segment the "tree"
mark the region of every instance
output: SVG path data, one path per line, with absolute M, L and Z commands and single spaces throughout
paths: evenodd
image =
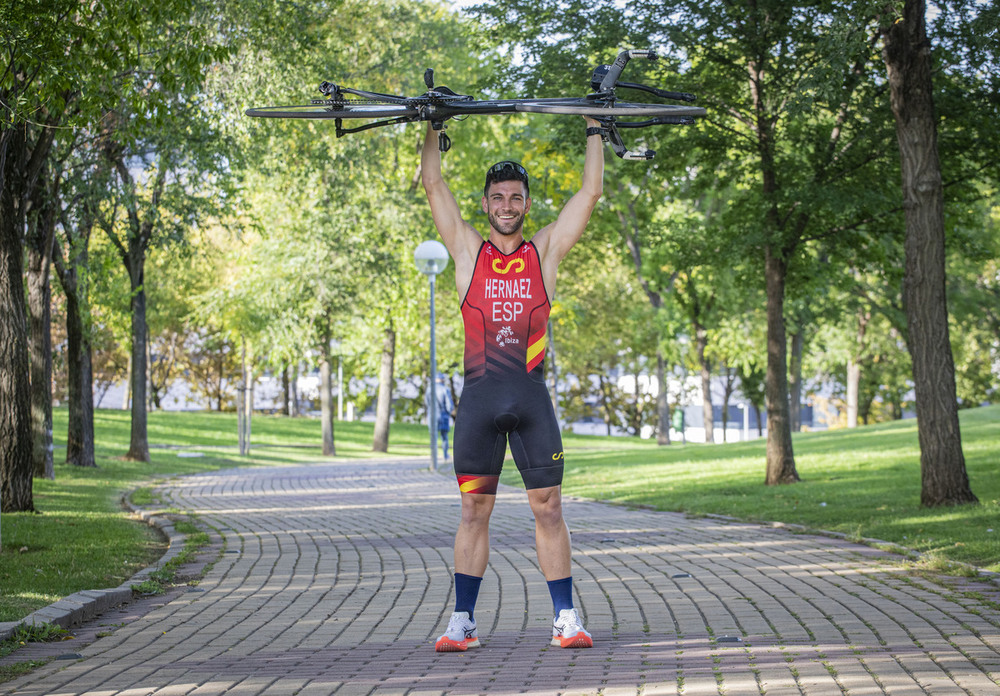
M 147 434 L 147 345 L 148 336 L 146 316 L 145 262 L 159 213 L 160 200 L 172 167 L 165 155 L 154 172 L 149 192 L 149 201 L 147 210 L 140 210 L 142 195 L 126 162 L 124 147 L 112 145 L 107 157 L 116 174 L 120 202 L 124 204 L 126 216 L 122 231 L 117 231 L 117 221 L 112 218 L 104 221 L 102 228 L 117 250 L 130 282 L 131 316 L 131 426 L 130 443 L 126 458 L 138 461 L 150 461 Z
M 804 261 L 803 250 L 816 240 L 843 231 L 873 201 L 881 200 L 885 177 L 875 176 L 884 166 L 888 134 L 871 115 L 876 111 L 878 86 L 872 78 L 872 19 L 826 3 L 749 2 L 709 3 L 687 0 L 666 5 L 658 2 L 632 3 L 624 13 L 606 2 L 576 14 L 567 10 L 565 2 L 506 3 L 491 13 L 498 33 L 525 44 L 527 56 L 549 58 L 554 70 L 566 70 L 559 53 L 577 55 L 593 52 L 597 43 L 620 35 L 630 44 L 668 46 L 675 55 L 653 76 L 656 83 L 672 82 L 701 95 L 710 113 L 684 149 L 691 159 L 680 158 L 697 179 L 689 189 L 694 196 L 715 186 L 732 192 L 722 225 L 727 253 L 738 258 L 752 254 L 761 266 L 767 292 L 767 350 L 768 438 L 766 483 L 773 484 L 797 481 L 791 438 L 785 305 L 790 271 Z M 656 141 L 676 137 L 665 130 L 648 133 L 648 144 L 656 150 Z M 539 40 L 531 35 L 561 35 L 558 41 Z M 837 234 L 839 243 L 848 243 L 844 234 Z M 614 29 L 606 28 L 613 16 Z
M 59 179 L 42 175 L 43 182 L 35 188 L 28 224 L 27 245 L 27 261 L 30 364 L 31 368 L 32 426 L 32 454 L 34 475 L 40 478 L 54 479 L 52 428 L 52 364 L 50 267 L 52 263 L 55 228 L 59 211 L 56 203 Z
M 79 77 L 81 86 L 90 82 L 67 65 L 66 55 L 73 57 L 79 42 L 93 36 L 84 31 L 75 37 L 67 23 L 77 4 L 69 0 L 51 3 L 25 2 L 4 9 L 0 17 L 0 33 L 4 50 L 0 70 L 0 511 L 34 511 L 32 492 L 32 441 L 30 375 L 23 267 L 23 242 L 28 214 L 45 163 L 66 101 L 71 98 L 70 82 Z
M 147 416 L 148 338 L 145 274 L 146 257 L 153 243 L 170 235 L 179 236 L 210 209 L 225 202 L 225 196 L 210 195 L 206 188 L 219 186 L 228 170 L 226 143 L 217 135 L 215 105 L 199 90 L 204 83 L 206 67 L 225 59 L 235 47 L 223 44 L 232 36 L 217 33 L 210 22 L 212 7 L 185 0 L 158 5 L 158 11 L 147 16 L 139 28 L 145 38 L 144 50 L 129 57 L 127 72 L 122 77 L 123 97 L 106 112 L 101 136 L 103 155 L 114 174 L 111 191 L 112 215 L 101 218 L 101 227 L 112 242 L 129 277 L 132 320 L 131 343 L 132 393 L 130 446 L 126 458 L 148 462 Z M 216 173 L 216 184 L 207 186 L 202 174 Z M 181 150 L 175 146 L 180 140 L 187 145 Z
M 83 194 L 79 206 L 66 206 L 61 219 L 62 239 L 55 240 L 54 261 L 58 279 L 66 298 L 68 432 L 66 462 L 71 465 L 89 467 L 96 466 L 94 449 L 92 340 L 91 336 L 89 294 L 89 244 L 95 222 L 94 209 L 98 203 L 92 195 Z
M 906 269 L 904 292 L 908 331 L 907 343 L 912 360 L 921 456 L 921 505 L 936 506 L 979 502 L 970 487 L 961 445 L 953 356 L 950 341 L 946 295 L 945 244 L 942 180 L 937 148 L 937 130 L 934 109 L 930 42 L 926 33 L 925 4 L 924 0 L 905 0 L 901 17 L 891 10 L 887 12 L 882 32 L 884 43 L 883 54 L 889 80 L 891 100 L 899 144 L 906 229 Z
M 655 248 L 655 242 L 651 244 L 646 234 L 647 225 L 640 222 L 636 199 L 650 196 L 649 188 L 643 185 L 638 196 L 629 195 L 622 182 L 613 196 L 620 200 L 625 198 L 624 205 L 615 206 L 620 223 L 620 233 L 634 265 L 635 272 L 653 310 L 659 312 L 665 309 L 665 296 L 674 291 L 674 282 L 679 272 L 675 267 L 646 262 L 643 257 L 645 251 Z M 670 421 L 667 388 L 667 377 L 666 360 L 662 344 L 669 337 L 660 335 L 656 352 L 656 375 L 659 386 L 657 398 L 657 444 L 670 445 Z
M 650 34 L 656 32 L 651 23 L 659 20 L 670 40 L 691 64 L 692 90 L 704 95 L 710 113 L 704 146 L 706 175 L 714 175 L 713 163 L 738 194 L 731 203 L 744 220 L 730 218 L 730 232 L 737 232 L 762 264 L 767 298 L 767 484 L 777 484 L 798 481 L 791 438 L 792 422 L 789 400 L 786 301 L 797 266 L 818 257 L 804 252 L 819 241 L 847 245 L 852 242 L 852 230 L 886 199 L 885 176 L 888 131 L 879 127 L 877 82 L 873 78 L 872 17 L 836 5 L 811 3 L 739 2 L 716 5 L 685 1 L 672 8 L 669 22 L 649 4 Z
M 717 363 L 724 366 L 727 392 L 723 401 L 724 427 L 728 414 L 729 398 L 734 390 L 734 383 L 738 377 L 740 394 L 745 402 L 741 408 L 748 408 L 752 406 L 757 417 L 758 433 L 762 427 L 761 414 L 764 408 L 764 365 L 766 361 L 764 350 L 766 327 L 763 316 L 762 288 L 750 286 L 752 291 L 728 297 L 727 307 L 730 311 L 721 319 L 717 327 L 712 331 L 711 352 Z
M 1000 292 L 1000 237 L 995 216 L 984 228 L 969 241 L 974 251 L 954 256 L 949 264 L 948 293 L 953 328 L 951 334 L 956 365 L 956 388 L 961 407 L 966 408 L 1000 400 Z
M 561 264 L 557 298 L 552 311 L 553 334 L 559 336 L 563 374 L 574 376 L 575 384 L 566 403 L 566 412 L 572 419 L 596 416 L 590 404 L 596 401 L 608 435 L 615 427 L 639 436 L 644 426 L 657 426 L 656 398 L 652 396 L 651 372 L 655 375 L 657 346 L 660 329 L 655 311 L 648 304 L 631 269 L 620 255 L 603 253 L 602 245 L 578 244 Z M 659 383 L 659 393 L 666 394 L 666 384 Z

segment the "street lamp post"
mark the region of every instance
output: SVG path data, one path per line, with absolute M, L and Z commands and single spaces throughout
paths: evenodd
M 429 401 L 429 420 L 430 442 L 432 469 L 437 470 L 437 435 L 436 358 L 435 323 L 435 284 L 436 276 L 446 268 L 449 258 L 447 250 L 443 244 L 435 240 L 430 240 L 420 243 L 414 253 L 414 261 L 419 271 L 428 277 L 430 290 L 430 352 Z
M 680 410 L 680 430 L 682 437 L 682 443 L 686 445 L 686 419 L 684 410 L 686 405 L 686 392 L 688 375 L 686 363 L 688 352 L 689 337 L 685 334 L 680 334 L 677 339 L 681 347 L 681 363 L 682 379 L 680 392 L 678 400 L 678 407 Z

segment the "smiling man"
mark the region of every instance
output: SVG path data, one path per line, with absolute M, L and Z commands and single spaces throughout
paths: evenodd
M 421 175 L 436 227 L 454 261 L 465 331 L 465 383 L 455 419 L 454 464 L 461 496 L 462 514 L 454 546 L 456 603 L 445 633 L 434 644 L 438 652 L 464 651 L 480 645 L 474 612 L 480 586 L 489 558 L 489 522 L 508 443 L 524 482 L 535 521 L 536 552 L 555 606 L 551 643 L 561 647 L 592 648 L 592 640 L 573 605 L 570 539 L 560 506 L 564 459 L 559 428 L 544 380 L 546 333 L 559 263 L 582 236 L 603 188 L 603 131 L 597 122 L 587 118 L 586 150 L 581 189 L 568 200 L 555 221 L 525 240 L 523 225 L 531 206 L 528 172 L 517 162 L 502 161 L 487 170 L 481 205 L 490 225 L 486 240 L 461 216 L 458 204 L 443 178 L 437 134 L 429 124 L 421 157 Z

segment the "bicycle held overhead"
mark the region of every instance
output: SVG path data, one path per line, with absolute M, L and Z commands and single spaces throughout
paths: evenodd
M 620 88 L 642 91 L 664 99 L 692 102 L 696 97 L 689 93 L 668 91 L 636 83 L 618 81 L 625 67 L 632 58 L 657 59 L 657 54 L 650 50 L 623 50 L 611 64 L 598 66 L 591 76 L 591 92 L 583 97 L 489 99 L 479 100 L 471 96 L 456 93 L 447 87 L 434 85 L 433 69 L 425 70 L 424 81 L 428 91 L 414 98 L 351 88 L 325 81 L 319 87 L 325 99 L 312 99 L 308 105 L 250 108 L 245 113 L 251 117 L 284 118 L 334 119 L 337 137 L 374 128 L 417 121 L 430 121 L 433 129 L 439 131 L 439 146 L 442 151 L 449 149 L 451 142 L 445 131 L 445 122 L 453 118 L 459 119 L 472 115 L 492 115 L 516 113 L 534 113 L 587 116 L 599 121 L 603 130 L 602 137 L 619 157 L 628 160 L 648 160 L 655 156 L 654 150 L 630 150 L 621 138 L 620 129 L 643 128 L 658 125 L 688 125 L 706 114 L 705 108 L 686 105 L 645 103 L 620 100 L 615 91 Z M 366 120 L 370 122 L 344 128 L 344 119 Z

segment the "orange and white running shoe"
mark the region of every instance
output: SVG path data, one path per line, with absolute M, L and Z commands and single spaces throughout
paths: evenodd
M 584 628 L 575 608 L 561 610 L 558 617 L 553 621 L 552 637 L 551 644 L 564 648 L 593 648 L 593 641 L 591 635 Z
M 456 612 L 451 615 L 446 632 L 437 639 L 435 646 L 435 652 L 461 652 L 471 648 L 481 647 L 475 621 L 470 619 L 468 612 Z

